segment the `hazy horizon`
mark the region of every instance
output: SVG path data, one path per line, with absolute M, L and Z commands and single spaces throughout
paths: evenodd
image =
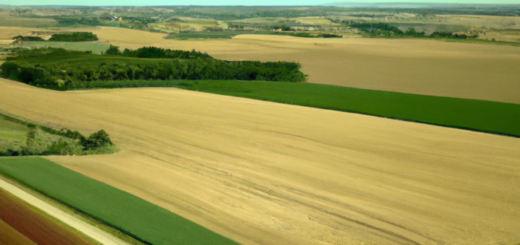
M 441 4 L 439 3 L 448 4 L 520 4 L 517 0 L 503 0 L 499 1 L 481 0 L 460 0 L 456 2 L 448 0 L 432 0 L 428 1 L 418 0 L 399 1 L 383 0 L 363 0 L 351 1 L 309 0 L 305 1 L 291 0 L 280 1 L 272 0 L 257 0 L 253 1 L 235 0 L 227 0 L 219 1 L 215 5 L 215 1 L 203 0 L 191 1 L 187 3 L 184 1 L 158 0 L 150 0 L 146 1 L 138 0 L 103 0 L 75 1 L 72 3 L 68 0 L 51 0 L 47 1 L 35 0 L 18 0 L 15 4 L 10 1 L 0 0 L 0 5 L 67 5 L 71 6 L 75 5 L 82 6 L 188 6 L 192 5 L 213 6 L 300 6 L 323 5 L 342 3 L 354 3 L 358 4 L 369 3 L 382 3 L 386 4 L 391 3 L 410 3 L 415 4 L 420 3 Z

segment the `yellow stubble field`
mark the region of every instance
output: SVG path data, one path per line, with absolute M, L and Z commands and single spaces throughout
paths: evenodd
M 255 35 L 241 35 L 229 40 L 164 40 L 165 34 L 123 29 L 101 27 L 103 28 L 94 31 L 101 39 L 122 47 L 135 49 L 144 46 L 157 46 L 166 48 L 190 50 L 194 49 L 208 53 L 217 58 L 230 60 L 297 61 L 301 63 L 303 72 L 309 75 L 309 82 L 388 91 L 497 101 L 512 103 L 520 103 L 520 83 L 517 79 L 520 75 L 520 47 L 461 43 L 452 43 L 430 40 L 350 38 L 336 39 L 312 39 L 281 36 Z
M 48 158 L 69 168 L 145 199 L 244 244 L 507 244 L 520 241 L 520 160 L 520 139 L 360 115 L 180 90 L 159 88 L 60 92 L 40 89 L 0 79 L 0 107 L 3 112 L 46 124 L 77 129 L 88 134 L 103 127 L 122 151 L 112 155 L 77 157 L 56 156 Z

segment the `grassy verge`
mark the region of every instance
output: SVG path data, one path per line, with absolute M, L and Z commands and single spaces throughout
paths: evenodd
M 184 218 L 132 195 L 85 176 L 42 158 L 32 157 L 28 158 L 0 158 L 0 174 L 12 179 L 61 203 L 117 229 L 146 244 L 236 244 L 235 242 L 215 233 Z
M 515 104 L 477 100 L 443 97 L 421 95 L 391 92 L 351 88 L 337 86 L 301 83 L 278 83 L 253 81 L 249 82 L 235 81 L 184 81 L 136 81 L 90 82 L 88 88 L 157 87 L 176 87 L 184 89 L 283 103 L 326 109 L 358 113 L 430 124 L 471 130 L 520 137 L 520 104 Z
M 38 155 L 82 155 L 105 154 L 117 153 L 118 149 L 111 142 L 108 135 L 104 136 L 106 141 L 104 145 L 90 145 L 94 139 L 90 137 L 86 138 L 78 132 L 65 129 L 58 130 L 45 126 L 25 121 L 6 115 L 0 113 L 0 156 Z

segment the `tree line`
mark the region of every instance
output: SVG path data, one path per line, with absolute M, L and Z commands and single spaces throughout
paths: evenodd
M 51 37 L 48 41 L 56 41 L 71 42 L 92 41 L 97 41 L 98 39 L 96 35 L 90 32 L 73 32 L 75 33 L 53 34 Z M 34 36 L 25 36 L 19 35 L 12 38 L 13 40 L 28 41 L 46 41 L 46 40 L 40 37 Z
M 74 33 L 54 34 L 49 40 L 49 41 L 53 41 L 72 42 L 93 41 L 95 41 L 99 40 L 97 36 L 91 32 L 72 32 Z
M 25 36 L 19 35 L 14 37 L 13 36 L 12 40 L 31 41 L 44 41 L 46 40 L 40 37 L 34 36 Z
M 424 32 L 418 32 L 412 27 L 408 28 L 405 32 L 401 30 L 395 26 L 390 25 L 386 23 L 374 23 L 364 22 L 346 21 L 342 21 L 342 23 L 351 27 L 351 28 L 355 28 L 366 33 L 372 37 L 414 37 L 437 38 L 455 38 L 459 39 L 476 38 L 479 36 L 476 34 L 469 35 L 465 34 L 461 34 L 450 32 L 435 32 L 429 35 Z
M 184 59 L 203 58 L 214 59 L 206 53 L 202 53 L 194 50 L 190 51 L 178 50 L 165 49 L 156 47 L 143 47 L 136 50 L 125 49 L 122 53 L 119 48 L 119 47 L 111 45 L 105 53 L 107 55 L 114 55 L 126 57 L 143 58 L 149 58 L 172 59 Z
M 19 51 L 20 55 L 11 58 L 0 66 L 2 77 L 41 87 L 65 90 L 72 87 L 79 88 L 82 84 L 94 81 L 150 80 L 249 80 L 295 82 L 304 82 L 307 76 L 300 71 L 300 64 L 293 62 L 228 61 L 214 59 L 210 57 L 194 57 L 186 59 L 177 58 L 173 59 L 155 59 L 120 57 L 109 55 L 97 55 L 76 51 L 68 51 L 63 49 L 45 48 Z M 141 50 L 147 55 L 161 53 L 158 49 L 145 48 Z M 75 57 L 73 63 L 68 59 Z

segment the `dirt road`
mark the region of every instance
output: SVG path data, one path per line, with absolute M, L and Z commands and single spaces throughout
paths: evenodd
M 0 188 L 8 192 L 44 212 L 99 242 L 105 245 L 125 245 L 128 244 L 115 237 L 61 210 L 39 199 L 17 187 L 1 179 L 0 180 Z M 70 236 L 53 236 L 53 232 L 51 224 L 44 225 L 38 228 L 52 229 L 41 234 L 38 233 L 41 229 L 25 227 L 26 223 L 22 224 L 17 224 L 20 228 L 25 228 L 29 233 L 25 235 L 40 244 L 80 244 L 78 239 Z M 27 220 L 31 226 L 37 226 L 41 224 L 43 219 L 39 219 L 28 217 Z M 12 217 L 17 223 L 23 221 L 23 217 L 18 213 L 17 217 Z M 11 214 L 16 213 L 17 207 L 13 207 Z M 68 238 L 67 240 L 62 240 Z

